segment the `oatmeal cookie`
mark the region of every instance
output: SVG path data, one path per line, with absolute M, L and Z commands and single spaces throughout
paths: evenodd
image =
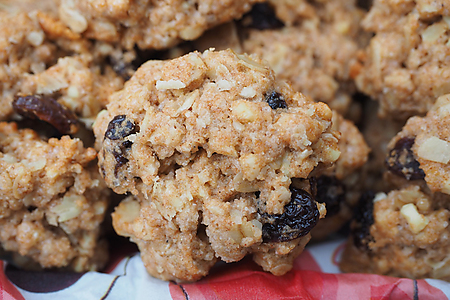
M 26 268 L 30 259 L 44 268 L 65 267 L 79 272 L 99 269 L 105 264 L 108 256 L 105 243 L 100 240 L 100 226 L 107 208 L 109 191 L 99 174 L 95 164 L 96 152 L 93 148 L 85 148 L 80 140 L 64 136 L 60 139 L 53 138 L 46 141 L 41 139 L 36 132 L 30 129 L 18 129 L 16 124 L 0 122 L 0 143 L 1 147 L 0 160 L 1 201 L 0 210 L 0 244 L 4 250 L 16 253 L 22 257 L 15 262 Z
M 362 201 L 364 203 L 353 225 L 353 235 L 348 242 L 340 263 L 341 270 L 348 272 L 355 272 L 374 273 L 400 277 L 417 278 L 434 278 L 450 281 L 450 255 L 448 251 L 450 244 L 448 237 L 450 233 L 449 224 L 450 213 L 449 198 L 439 199 L 442 195 L 432 196 L 422 192 L 419 186 L 411 185 L 402 189 L 392 191 L 387 194 L 381 193 Z
M 171 47 L 183 40 L 192 40 L 197 38 L 206 30 L 214 26 L 239 18 L 250 9 L 252 4 L 261 0 L 202 0 L 198 1 L 164 0 L 125 1 L 83 0 L 79 1 L 69 0 L 60 0 L 59 9 L 59 15 L 62 21 L 75 32 L 82 34 L 88 38 L 109 42 L 118 42 L 127 49 L 131 50 L 136 45 L 142 49 L 162 49 Z
M 347 113 L 355 88 L 351 77 L 353 66 L 357 64 L 356 55 L 360 47 L 358 43 L 361 33 L 359 23 L 365 13 L 356 6 L 356 1 L 350 0 L 328 1 L 310 1 L 298 0 L 296 1 L 272 1 L 254 5 L 253 10 L 242 19 L 241 23 L 245 29 L 243 36 L 242 47 L 244 52 L 258 55 L 267 61 L 279 78 L 289 81 L 295 89 L 311 97 L 315 100 L 325 102 L 333 109 L 343 114 Z
M 411 117 L 400 132 L 391 140 L 387 147 L 388 151 L 386 162 L 387 171 L 384 178 L 395 189 L 386 194 L 381 192 L 373 198 L 367 199 L 360 210 L 353 225 L 353 237 L 350 239 L 341 264 L 343 270 L 349 272 L 369 272 L 422 279 L 426 277 L 450 280 L 450 257 L 448 253 L 449 241 L 450 192 L 448 188 L 449 177 L 450 121 L 450 95 L 443 95 L 436 100 L 432 108 L 425 117 Z
M 238 20 L 215 27 L 205 32 L 202 36 L 188 44 L 184 44 L 176 48 L 175 54 L 181 52 L 185 54 L 192 51 L 197 50 L 202 52 L 212 47 L 218 50 L 232 49 L 239 53 L 255 54 L 266 60 L 274 71 L 279 79 L 286 80 L 297 90 L 317 101 L 325 102 L 333 109 L 343 114 L 347 114 L 352 103 L 352 95 L 356 90 L 352 78 L 353 68 L 359 66 L 357 62 L 357 51 L 362 47 L 364 34 L 358 25 L 363 16 L 363 10 L 359 9 L 352 0 L 332 1 L 317 1 L 309 2 L 301 0 L 288 2 L 298 8 L 305 6 L 309 7 L 304 11 L 298 12 L 291 18 L 285 15 L 285 7 L 288 3 L 281 1 L 266 2 L 254 4 L 251 11 Z
M 338 145 L 341 154 L 335 164 L 330 168 L 320 172 L 321 174 L 314 179 L 315 189 L 315 198 L 317 202 L 326 204 L 327 214 L 325 218 L 320 220 L 317 226 L 312 229 L 311 234 L 314 240 L 319 240 L 323 239 L 342 228 L 342 226 L 351 220 L 353 216 L 353 210 L 363 192 L 363 186 L 359 184 L 363 165 L 367 162 L 370 150 L 362 134 L 354 124 L 350 121 L 345 119 L 334 111 L 333 118 L 333 128 L 340 133 Z
M 398 186 L 420 183 L 428 190 L 432 193 L 442 193 L 450 196 L 450 129 L 450 95 L 448 94 L 438 98 L 432 108 L 425 117 L 411 117 L 400 132 L 392 139 L 388 146 L 389 154 L 386 162 L 388 170 L 387 177 Z
M 15 96 L 42 95 L 54 97 L 58 102 L 74 112 L 79 117 L 87 123 L 92 123 L 93 119 L 106 103 L 107 96 L 122 87 L 124 82 L 123 75 L 129 71 L 122 67 L 115 68 L 120 64 L 129 65 L 134 58 L 134 53 L 122 51 L 114 46 L 99 42 L 94 42 L 83 39 L 58 20 L 43 12 L 37 11 L 26 13 L 9 13 L 0 11 L 0 97 L 1 101 L 0 119 L 7 120 L 14 117 L 12 103 Z
M 128 193 L 134 195 L 118 206 L 113 216 L 113 225 L 118 233 L 129 237 L 138 244 L 147 269 L 153 276 L 167 280 L 192 281 L 204 277 L 218 258 L 227 262 L 237 261 L 252 253 L 255 261 L 266 270 L 280 276 L 292 268 L 293 259 L 300 253 L 310 237 L 309 232 L 325 212 L 323 205 L 316 203 L 312 197 L 308 177 L 318 166 L 327 167 L 339 157 L 337 133 L 332 128 L 332 111 L 323 103 L 315 103 L 309 98 L 292 90 L 289 85 L 276 81 L 272 70 L 259 59 L 228 51 L 193 52 L 179 58 L 167 61 L 150 61 L 141 66 L 121 91 L 112 95 L 106 111 L 100 113 L 94 125 L 101 173 L 110 187 L 119 194 Z M 294 187 L 291 178 L 297 178 L 301 182 Z
M 447 59 L 450 54 L 448 43 L 450 32 L 450 3 L 446 1 L 390 1 L 376 0 L 362 24 L 365 30 L 375 34 L 361 57 L 362 65 L 359 73 L 356 77 L 356 82 L 358 89 L 380 102 L 379 112 L 382 117 L 405 118 L 414 115 L 423 115 L 431 108 L 436 98 L 449 92 L 450 64 Z

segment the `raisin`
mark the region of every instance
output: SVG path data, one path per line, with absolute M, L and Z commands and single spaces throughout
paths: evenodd
M 111 152 L 114 157 L 116 161 L 115 169 L 114 173 L 117 178 L 119 168 L 128 163 L 129 159 L 125 157 L 126 153 L 131 147 L 133 143 L 128 140 L 121 142 L 119 140 L 124 138 L 132 134 L 137 132 L 137 128 L 133 121 L 129 120 L 126 115 L 116 115 L 109 123 L 107 129 L 105 133 L 105 137 L 113 141 L 117 141 L 114 145 Z
M 122 144 L 123 149 L 126 149 L 131 148 L 131 147 L 133 143 L 131 141 L 127 140 L 126 142 L 125 140 Z
M 373 208 L 373 201 L 375 194 L 371 191 L 366 191 L 360 198 L 358 204 L 355 208 L 354 215 L 354 220 L 352 224 L 352 228 L 351 232 L 355 246 L 363 250 L 367 250 L 369 249 L 368 245 L 373 239 L 370 233 L 370 226 L 374 223 Z
M 24 119 L 15 121 L 19 129 L 24 129 L 26 128 L 33 129 L 42 139 L 47 140 L 50 138 L 55 138 L 59 139 L 63 136 L 55 127 L 48 123 L 37 119 L 33 119 L 25 118 Z
M 130 160 L 125 157 L 125 155 L 126 151 L 131 148 L 131 147 L 133 143 L 130 141 L 124 141 L 124 142 L 115 147 L 115 148 L 112 152 L 113 155 L 116 161 L 116 163 L 114 173 L 117 178 L 117 176 L 119 168 L 126 164 Z
M 116 178 L 118 173 L 119 168 L 126 164 L 129 160 L 125 157 L 124 158 L 123 153 L 117 151 L 113 151 L 113 154 L 116 161 L 116 163 L 114 171 Z
M 125 116 L 127 115 L 116 115 L 109 123 L 107 129 L 105 133 L 105 137 L 111 140 L 116 140 L 121 139 L 134 133 L 136 133 L 136 127 L 134 123 Z
M 398 176 L 400 176 L 408 180 L 413 180 L 424 179 L 425 175 L 424 171 L 420 167 L 420 163 L 415 159 L 414 154 L 411 149 L 414 143 L 415 138 L 405 137 L 398 140 L 395 145 L 394 148 L 390 150 L 388 156 L 386 160 L 386 164 L 389 171 Z
M 77 132 L 78 126 L 78 121 L 76 115 L 71 111 L 59 103 L 54 99 L 48 96 L 42 95 L 29 95 L 27 96 L 16 96 L 12 104 L 14 111 L 25 118 L 36 119 L 47 122 L 57 129 L 62 134 L 73 134 Z
M 313 198 L 309 193 L 304 190 L 296 188 L 291 186 L 291 201 L 284 206 L 284 212 L 281 214 L 275 214 L 259 213 L 259 221 L 263 224 L 262 229 L 263 242 L 285 242 L 304 236 L 309 233 L 312 228 L 316 225 L 319 219 L 319 211 Z
M 245 26 L 252 28 L 260 30 L 283 28 L 284 24 L 277 18 L 273 9 L 268 2 L 263 3 L 258 3 L 253 6 L 251 10 L 244 18 L 249 19 L 249 23 Z
M 320 176 L 315 181 L 315 188 L 316 192 L 315 197 L 316 201 L 320 203 L 325 203 L 327 211 L 327 217 L 335 215 L 340 211 L 340 205 L 345 199 L 345 187 L 336 177 L 326 176 Z
M 270 93 L 265 95 L 265 100 L 272 109 L 283 108 L 287 108 L 287 105 L 284 98 L 280 93 L 274 91 Z

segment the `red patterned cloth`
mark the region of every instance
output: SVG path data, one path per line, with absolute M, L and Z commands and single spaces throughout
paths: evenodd
M 240 262 L 230 264 L 220 263 L 215 266 L 207 277 L 195 283 L 178 284 L 171 282 L 165 282 L 152 278 L 146 273 L 138 254 L 118 257 L 112 261 L 107 273 L 90 272 L 85 274 L 70 274 L 51 272 L 29 272 L 16 269 L 10 266 L 5 267 L 3 261 L 0 276 L 0 299 L 12 300 L 27 299 L 35 300 L 42 299 L 170 299 L 178 300 L 193 299 L 197 300 L 210 299 L 232 300 L 237 299 L 331 299 L 341 300 L 362 299 L 412 299 L 449 299 L 450 291 L 450 283 L 434 280 L 415 280 L 367 274 L 339 274 L 334 260 L 343 242 L 334 242 L 308 247 L 296 261 L 293 270 L 284 276 L 277 277 L 263 271 L 248 257 Z

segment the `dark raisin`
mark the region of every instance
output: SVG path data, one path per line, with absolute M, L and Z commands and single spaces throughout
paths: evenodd
M 283 108 L 287 108 L 287 105 L 283 96 L 277 92 L 273 91 L 265 95 L 265 100 L 272 109 Z
M 44 140 L 46 140 L 50 138 L 55 138 L 59 139 L 63 136 L 55 127 L 48 123 L 37 119 L 22 118 L 24 119 L 15 121 L 19 129 L 26 129 L 24 128 L 32 129 Z
M 354 243 L 355 246 L 363 250 L 368 250 L 368 243 L 372 241 L 373 239 L 370 233 L 370 226 L 374 223 L 373 208 L 373 201 L 375 194 L 371 191 L 366 191 L 360 198 L 358 204 L 355 208 L 354 215 L 354 220 L 351 226 L 351 231 Z
M 119 168 L 126 164 L 129 160 L 123 155 L 124 153 L 120 151 L 112 151 L 113 155 L 116 161 L 115 170 L 115 175 L 116 177 L 119 169 Z
M 249 22 L 245 26 L 259 30 L 274 29 L 280 28 L 284 26 L 283 22 L 282 22 L 277 18 L 275 13 L 273 9 L 268 2 L 258 3 L 253 6 L 251 10 L 244 18 Z
M 31 95 L 27 96 L 16 96 L 12 104 L 14 111 L 25 118 L 36 119 L 47 122 L 57 129 L 62 134 L 75 134 L 78 128 L 78 123 L 76 115 L 71 111 L 59 103 L 54 99 L 48 96 L 42 95 Z
M 133 143 L 131 141 L 127 140 L 128 141 L 124 141 L 122 144 L 122 146 L 125 150 L 127 148 L 131 148 L 131 147 Z
M 420 163 L 415 159 L 414 154 L 411 149 L 414 143 L 415 138 L 405 137 L 398 140 L 395 145 L 393 149 L 390 150 L 388 156 L 386 160 L 386 164 L 389 171 L 398 176 L 400 176 L 409 180 L 416 180 L 425 178 L 425 173 L 420 167 Z
M 112 152 L 113 155 L 116 161 L 115 170 L 115 176 L 117 177 L 118 172 L 119 168 L 126 164 L 130 160 L 125 157 L 126 153 L 131 147 L 133 143 L 130 141 L 124 141 L 119 145 L 115 146 L 115 148 Z
M 116 140 L 121 139 L 132 134 L 136 132 L 136 128 L 134 123 L 125 116 L 127 115 L 116 115 L 109 123 L 107 129 L 105 133 L 105 137 L 111 140 Z
M 345 187 L 336 177 L 326 176 L 321 176 L 315 179 L 315 198 L 317 202 L 321 203 L 325 203 L 327 212 L 327 217 L 335 215 L 339 212 L 340 208 L 340 204 L 345 200 Z
M 285 242 L 304 236 L 309 233 L 312 228 L 316 225 L 319 219 L 319 212 L 312 196 L 304 190 L 296 188 L 291 186 L 291 201 L 284 206 L 284 212 L 281 214 L 275 214 L 271 215 L 266 213 L 259 213 L 259 219 L 262 224 L 262 234 L 264 242 Z

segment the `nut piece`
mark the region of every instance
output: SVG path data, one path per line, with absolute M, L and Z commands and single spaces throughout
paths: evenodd
M 252 103 L 245 101 L 237 101 L 233 103 L 232 110 L 233 115 L 241 122 L 246 123 L 255 121 L 257 118 L 257 113 L 256 108 Z
M 450 161 L 450 144 L 446 141 L 434 136 L 432 136 L 423 142 L 419 147 L 418 152 L 418 156 L 425 159 L 446 164 Z
M 407 203 L 409 204 L 406 204 L 401 208 L 400 213 L 407 221 L 409 225 L 412 232 L 416 234 L 423 230 L 428 224 L 429 222 L 428 218 L 419 213 L 416 206 L 412 203 Z
M 167 81 L 164 81 L 160 80 L 156 82 L 156 89 L 159 90 L 177 89 L 181 89 L 187 87 L 185 86 L 187 85 L 179 80 L 175 80 L 171 79 Z
M 61 203 L 56 206 L 52 209 L 51 210 L 58 215 L 58 222 L 64 222 L 77 217 L 82 213 L 82 208 L 80 204 L 86 201 L 82 195 L 69 195 L 71 196 L 66 196 L 62 199 Z
M 444 22 L 440 22 L 434 24 L 430 26 L 426 29 L 421 34 L 423 42 L 428 43 L 432 43 L 436 42 L 439 38 L 445 34 L 448 29 L 448 25 Z
M 74 0 L 67 0 L 62 2 L 61 6 L 59 8 L 59 12 L 61 19 L 73 32 L 78 33 L 82 33 L 88 28 L 88 24 L 86 19 L 80 12 L 76 10 Z

